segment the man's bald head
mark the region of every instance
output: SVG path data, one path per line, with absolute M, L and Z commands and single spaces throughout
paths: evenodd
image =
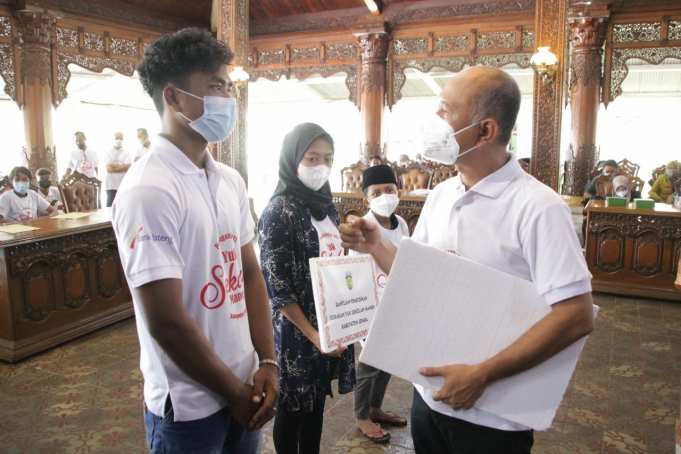
M 498 143 L 505 145 L 510 141 L 513 128 L 515 124 L 520 106 L 521 96 L 519 88 L 515 80 L 506 73 L 498 68 L 482 66 L 475 66 L 467 69 L 453 76 L 448 82 L 442 94 L 443 100 L 449 104 L 455 103 L 469 114 L 471 123 L 478 122 L 487 118 L 493 118 L 499 126 Z

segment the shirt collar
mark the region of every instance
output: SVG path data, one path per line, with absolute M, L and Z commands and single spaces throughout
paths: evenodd
M 518 163 L 515 155 L 510 155 L 509 161 L 496 171 L 481 180 L 469 190 L 490 198 L 498 198 L 510 183 L 525 173 Z
M 163 159 L 178 171 L 183 174 L 187 175 L 204 173 L 204 169 L 198 167 L 174 144 L 164 137 L 159 135 L 157 138 L 156 146 L 154 148 L 162 149 Z M 207 153 L 205 164 L 205 169 L 208 173 L 216 170 L 216 165 L 210 153 Z

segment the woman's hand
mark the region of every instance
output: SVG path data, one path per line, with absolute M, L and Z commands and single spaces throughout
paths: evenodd
M 319 333 L 316 331 L 311 341 L 315 346 L 323 355 L 336 358 L 340 358 L 347 349 L 347 347 L 339 345 L 336 349 L 330 352 L 326 353 L 322 351 L 320 341 Z

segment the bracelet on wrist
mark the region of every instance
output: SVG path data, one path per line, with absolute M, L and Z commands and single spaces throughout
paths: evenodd
M 281 370 L 280 366 L 277 361 L 276 361 L 272 359 L 263 359 L 259 361 L 259 366 L 261 367 L 265 365 L 270 365 L 274 366 L 277 370 Z

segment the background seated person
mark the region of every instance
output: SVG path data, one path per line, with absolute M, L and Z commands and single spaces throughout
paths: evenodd
M 49 202 L 35 191 L 30 189 L 31 172 L 25 167 L 15 167 L 10 174 L 10 180 L 12 184 L 13 191 L 8 191 L 0 195 L 0 222 L 22 222 L 38 218 L 40 216 L 45 216 L 56 212 L 56 208 L 50 205 Z
M 617 173 L 618 167 L 617 162 L 613 160 L 609 160 L 604 163 L 603 168 L 601 174 L 593 178 L 586 186 L 584 196 L 585 200 L 594 199 L 604 199 L 608 194 L 599 194 L 597 186 L 597 180 L 603 176 L 611 178 Z
M 61 209 L 62 205 L 60 193 L 58 187 L 52 184 L 52 171 L 46 168 L 42 168 L 37 171 L 38 182 L 37 180 L 39 189 L 38 193 L 46 199 L 50 205 L 56 207 L 57 209 Z
M 628 175 L 619 175 L 614 177 L 612 181 L 613 192 L 613 196 L 625 198 L 629 201 L 632 201 L 637 198 L 641 198 L 641 193 L 638 191 L 634 191 L 632 187 L 632 183 Z
M 667 163 L 664 174 L 658 177 L 654 183 L 649 193 L 649 198 L 661 203 L 672 203 L 673 199 L 673 184 L 677 178 L 681 178 L 681 163 L 678 161 L 671 161 Z

